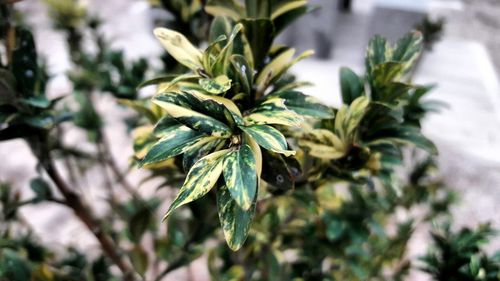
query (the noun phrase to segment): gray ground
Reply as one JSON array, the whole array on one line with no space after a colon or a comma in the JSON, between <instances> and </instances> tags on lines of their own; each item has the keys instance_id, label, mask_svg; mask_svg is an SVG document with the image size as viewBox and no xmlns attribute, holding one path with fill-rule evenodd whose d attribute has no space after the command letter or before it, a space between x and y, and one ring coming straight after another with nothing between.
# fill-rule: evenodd
<instances>
[{"instance_id":1,"label":"gray ground","mask_svg":"<svg viewBox=\"0 0 500 281\"><path fill-rule=\"evenodd\" d=\"M464 0L465 9L462 11L451 12L446 15L448 23L446 32L450 35L457 36L467 39L483 42L488 48L492 57L498 73L500 73L500 0Z\"/></svg>"}]
</instances>

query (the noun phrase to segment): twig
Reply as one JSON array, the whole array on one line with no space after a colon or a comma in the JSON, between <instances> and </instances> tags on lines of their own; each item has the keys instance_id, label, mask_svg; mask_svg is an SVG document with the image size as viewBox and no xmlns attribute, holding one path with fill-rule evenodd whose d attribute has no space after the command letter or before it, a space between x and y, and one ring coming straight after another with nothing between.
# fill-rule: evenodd
<instances>
[{"instance_id":1,"label":"twig","mask_svg":"<svg viewBox=\"0 0 500 281\"><path fill-rule=\"evenodd\" d=\"M103 230L102 223L92 215L90 208L81 200L79 195L74 192L66 183L60 175L54 164L54 163L49 151L46 146L47 142L46 137L38 141L30 144L40 163L54 183L57 188L64 198L67 206L72 209L76 216L81 220L97 239L105 253L118 267L123 274L123 280L130 281L136 281L134 270L128 261L122 258L118 251L116 246L112 239Z\"/></svg>"}]
</instances>

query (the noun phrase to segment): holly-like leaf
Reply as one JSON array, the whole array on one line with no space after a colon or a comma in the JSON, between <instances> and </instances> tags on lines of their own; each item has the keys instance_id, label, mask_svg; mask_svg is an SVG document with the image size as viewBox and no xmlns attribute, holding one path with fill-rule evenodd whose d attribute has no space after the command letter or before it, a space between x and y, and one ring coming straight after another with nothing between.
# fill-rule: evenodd
<instances>
[{"instance_id":1,"label":"holly-like leaf","mask_svg":"<svg viewBox=\"0 0 500 281\"><path fill-rule=\"evenodd\" d=\"M256 194L257 181L256 162L251 147L247 144L243 144L236 150L231 151L226 157L224 163L224 172L223 172L226 185L232 196L240 208L246 211L250 208Z\"/></svg>"},{"instance_id":2,"label":"holly-like leaf","mask_svg":"<svg viewBox=\"0 0 500 281\"><path fill-rule=\"evenodd\" d=\"M217 196L217 203L219 218L227 244L234 251L236 251L242 247L248 235L255 211L255 200L252 204L250 208L246 211L239 207L235 200L232 197L230 192L227 187L223 186L218 189Z\"/></svg>"},{"instance_id":3,"label":"holly-like leaf","mask_svg":"<svg viewBox=\"0 0 500 281\"><path fill-rule=\"evenodd\" d=\"M205 156L195 163L189 172L184 183L177 196L174 200L166 214L164 219L168 218L172 211L185 204L189 203L202 197L210 191L216 183L222 173L223 165L223 161L229 150L221 150Z\"/></svg>"}]
</instances>

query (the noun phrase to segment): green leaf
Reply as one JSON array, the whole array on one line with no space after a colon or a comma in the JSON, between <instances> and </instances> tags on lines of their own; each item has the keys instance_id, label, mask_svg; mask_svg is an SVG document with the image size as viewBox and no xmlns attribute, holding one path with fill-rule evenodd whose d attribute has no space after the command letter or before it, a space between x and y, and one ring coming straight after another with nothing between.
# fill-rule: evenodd
<instances>
[{"instance_id":1,"label":"green leaf","mask_svg":"<svg viewBox=\"0 0 500 281\"><path fill-rule=\"evenodd\" d=\"M16 28L16 35L17 39L16 46L12 53L12 72L16 79L18 89L24 97L35 96L35 87L37 82L39 69L37 64L38 60L34 39L30 31L24 28Z\"/></svg>"},{"instance_id":2,"label":"green leaf","mask_svg":"<svg viewBox=\"0 0 500 281\"><path fill-rule=\"evenodd\" d=\"M218 189L217 196L217 203L219 218L224 234L227 243L231 250L236 251L242 247L248 235L255 211L255 197L250 209L246 211L239 207L235 200L234 201L227 187L223 186Z\"/></svg>"},{"instance_id":3,"label":"green leaf","mask_svg":"<svg viewBox=\"0 0 500 281\"><path fill-rule=\"evenodd\" d=\"M316 7L310 7L306 5L307 6L300 6L296 8L287 11L287 12L283 13L280 15L276 15L273 19L273 24L274 22L276 36L284 30L292 23L302 16L318 8Z\"/></svg>"},{"instance_id":4,"label":"green leaf","mask_svg":"<svg viewBox=\"0 0 500 281\"><path fill-rule=\"evenodd\" d=\"M164 28L157 28L153 31L155 35L165 48L169 54L173 57L180 63L194 71L196 71L203 68L202 63L202 52L195 47L182 34L172 30Z\"/></svg>"},{"instance_id":5,"label":"green leaf","mask_svg":"<svg viewBox=\"0 0 500 281\"><path fill-rule=\"evenodd\" d=\"M244 56L240 55L232 55L230 59L231 63L232 64L239 82L245 94L249 95L251 92L253 84L253 69L252 69L247 61Z\"/></svg>"},{"instance_id":6,"label":"green leaf","mask_svg":"<svg viewBox=\"0 0 500 281\"><path fill-rule=\"evenodd\" d=\"M35 194L35 202L39 202L44 201L53 197L52 191L49 186L48 183L41 178L34 178L30 183L30 187L33 191Z\"/></svg>"},{"instance_id":7,"label":"green leaf","mask_svg":"<svg viewBox=\"0 0 500 281\"><path fill-rule=\"evenodd\" d=\"M224 172L223 172L226 185L236 203L245 211L250 208L256 194L257 181L256 162L252 150L248 144L242 144L239 149L230 152L225 159L224 164Z\"/></svg>"},{"instance_id":8,"label":"green leaf","mask_svg":"<svg viewBox=\"0 0 500 281\"><path fill-rule=\"evenodd\" d=\"M200 86L206 91L212 94L219 94L223 93L227 91L231 88L231 79L230 79L225 75L220 75L215 78L208 78L200 79L199 82Z\"/></svg>"},{"instance_id":9,"label":"green leaf","mask_svg":"<svg viewBox=\"0 0 500 281\"><path fill-rule=\"evenodd\" d=\"M203 135L185 126L181 125L174 130L168 132L155 144L151 148L143 159L141 160L140 165L142 166L162 161L183 153L188 149L190 145L192 145L202 138L203 138Z\"/></svg>"},{"instance_id":10,"label":"green leaf","mask_svg":"<svg viewBox=\"0 0 500 281\"><path fill-rule=\"evenodd\" d=\"M285 105L288 109L293 111L299 115L322 119L334 118L333 110L327 106L323 105L320 101L313 97L305 95L303 93L296 91L289 90L285 91L275 92L265 97L268 99L277 97L285 100Z\"/></svg>"},{"instance_id":11,"label":"green leaf","mask_svg":"<svg viewBox=\"0 0 500 281\"><path fill-rule=\"evenodd\" d=\"M128 220L128 228L130 236L131 241L135 243L140 243L142 237L152 220L153 214L148 205L141 205L136 211Z\"/></svg>"},{"instance_id":12,"label":"green leaf","mask_svg":"<svg viewBox=\"0 0 500 281\"><path fill-rule=\"evenodd\" d=\"M343 103L349 105L357 98L363 95L364 89L363 83L359 76L350 69L343 66L340 71L340 80L342 97Z\"/></svg>"},{"instance_id":13,"label":"green leaf","mask_svg":"<svg viewBox=\"0 0 500 281\"><path fill-rule=\"evenodd\" d=\"M274 128L270 126L266 125L254 125L250 126L241 126L240 128L252 138L256 142L262 147L266 149L270 150L274 152L283 154L287 156L294 155L296 151L287 150L288 146L285 138L281 132Z\"/></svg>"},{"instance_id":14,"label":"green leaf","mask_svg":"<svg viewBox=\"0 0 500 281\"><path fill-rule=\"evenodd\" d=\"M260 69L271 47L274 40L275 36L274 26L271 20L262 18L256 19L252 19L248 18L240 21L244 27L244 33L246 37L251 48L252 53L254 62L257 69Z\"/></svg>"},{"instance_id":15,"label":"green leaf","mask_svg":"<svg viewBox=\"0 0 500 281\"><path fill-rule=\"evenodd\" d=\"M221 150L205 156L195 163L189 172L184 183L177 196L174 200L166 214L164 220L170 215L172 211L185 204L189 203L202 197L213 188L222 172L223 164L223 160L229 151L230 150Z\"/></svg>"},{"instance_id":16,"label":"green leaf","mask_svg":"<svg viewBox=\"0 0 500 281\"><path fill-rule=\"evenodd\" d=\"M139 245L136 245L131 251L129 255L130 255L130 259L135 269L139 275L144 276L148 268L149 262L148 255L146 251Z\"/></svg>"},{"instance_id":17,"label":"green leaf","mask_svg":"<svg viewBox=\"0 0 500 281\"><path fill-rule=\"evenodd\" d=\"M143 88L148 86L155 85L163 83L172 81L175 78L179 76L176 74L172 74L170 75L169 75L158 77L148 80L145 81L139 84L136 88L139 89Z\"/></svg>"},{"instance_id":18,"label":"green leaf","mask_svg":"<svg viewBox=\"0 0 500 281\"><path fill-rule=\"evenodd\" d=\"M16 82L15 78L11 72L7 70L3 69L0 68L0 105L6 104L10 104L14 101L16 94Z\"/></svg>"},{"instance_id":19,"label":"green leaf","mask_svg":"<svg viewBox=\"0 0 500 281\"><path fill-rule=\"evenodd\" d=\"M294 188L295 182L302 174L300 163L293 157L284 157L283 155L265 150L262 151L262 160L263 168L262 179L272 186L267 186L267 190L274 195L280 195Z\"/></svg>"}]
</instances>

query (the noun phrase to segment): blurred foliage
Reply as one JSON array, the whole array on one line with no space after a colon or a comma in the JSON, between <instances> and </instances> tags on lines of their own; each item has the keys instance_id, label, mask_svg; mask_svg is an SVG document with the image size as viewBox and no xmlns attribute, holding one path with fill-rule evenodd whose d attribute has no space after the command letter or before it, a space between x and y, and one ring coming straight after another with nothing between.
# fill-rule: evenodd
<instances>
[{"instance_id":1,"label":"blurred foliage","mask_svg":"<svg viewBox=\"0 0 500 281\"><path fill-rule=\"evenodd\" d=\"M423 35L424 41L424 45L426 49L431 50L437 41L438 42L442 37L444 32L445 18L439 18L435 20L432 19L427 15L420 23L415 26L415 29L420 31Z\"/></svg>"},{"instance_id":2,"label":"blurred foliage","mask_svg":"<svg viewBox=\"0 0 500 281\"><path fill-rule=\"evenodd\" d=\"M0 280L160 280L174 270L187 266L205 253L211 280L403 280L419 265L407 257L408 243L417 227L432 222L448 222L450 206L457 198L440 179L435 160L436 148L421 132L422 119L443 106L427 97L433 86L413 84L412 73L425 44L438 38L439 24L424 22L420 33L410 33L394 44L380 37L373 38L368 46L364 73L360 75L347 68L340 70L342 104L339 108L329 107L300 92L299 88L310 83L295 80L289 71L296 62L313 54L310 50L296 56L293 48L273 44L275 37L297 18L314 9L304 0L240 1L198 0L150 1L152 9L164 10L167 15L154 21L156 36L167 52L156 60L165 66L155 70L151 59L128 59L124 50L115 49L103 29L106 20L93 16L81 2L74 0L45 0L54 28L65 36L72 65L67 75L72 84L71 94L50 100L46 95L46 86L50 78L43 59L38 55L30 28L13 16L12 1L0 1L0 32L3 45L0 68L0 140L24 138L39 161L38 175L30 181L28 192L18 186L0 182ZM422 269L438 280L498 280L498 254L490 257L480 249L494 233L489 226L453 233L447 224L432 233L435 244L424 259ZM23 206L39 207L44 204L54 204L71 209L98 241L102 253L41 243L20 211ZM130 167L147 169L150 173L136 186L132 186L113 159L109 148L116 144L105 135L107 112L99 111L99 101L104 97L113 97L121 110L134 109L135 115L122 121L130 128L134 151ZM99 217L94 216L94 202L86 202L77 190L91 184L103 187L106 207ZM72 128L82 129L88 137L78 145L68 145L63 138ZM138 193L138 186L146 183L158 185L158 193L147 196ZM165 225L159 223L172 191L179 193L169 209ZM86 182L87 170L96 166L103 180ZM137 88L158 85L154 96L142 98ZM56 159L66 169L67 177L63 179L54 163Z\"/></svg>"},{"instance_id":3,"label":"blurred foliage","mask_svg":"<svg viewBox=\"0 0 500 281\"><path fill-rule=\"evenodd\" d=\"M466 281L479 280L498 280L500 277L500 251L496 251L491 255L487 254L482 248L487 245L491 238L495 237L498 233L489 224L481 225L474 229L468 228L463 228L456 232L451 230L450 224L445 224L440 226L436 226L432 233L432 237L434 244L429 250L428 254L420 259L424 262L423 271L430 273L435 280Z\"/></svg>"}]
</instances>

